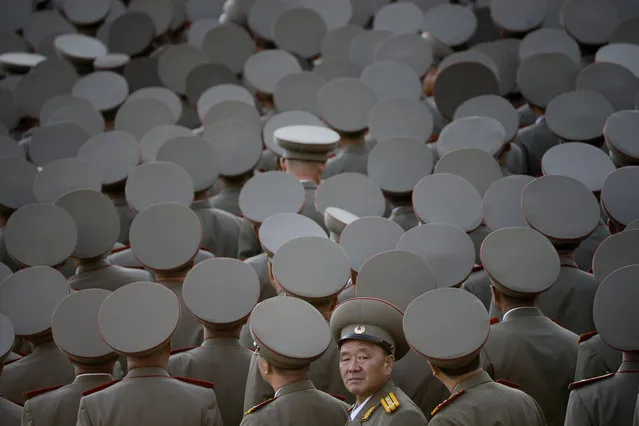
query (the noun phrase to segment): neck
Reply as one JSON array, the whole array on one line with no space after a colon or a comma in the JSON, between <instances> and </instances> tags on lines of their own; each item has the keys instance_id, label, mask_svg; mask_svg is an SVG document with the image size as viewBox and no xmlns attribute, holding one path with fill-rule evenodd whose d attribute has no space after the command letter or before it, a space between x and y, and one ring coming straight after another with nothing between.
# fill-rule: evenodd
<instances>
[{"instance_id":1,"label":"neck","mask_svg":"<svg viewBox=\"0 0 639 426\"><path fill-rule=\"evenodd\" d=\"M99 256L87 259L78 258L74 258L74 263L75 261L76 266L81 266L94 263L105 260L106 256L102 255L103 256Z\"/></svg>"},{"instance_id":2,"label":"neck","mask_svg":"<svg viewBox=\"0 0 639 426\"><path fill-rule=\"evenodd\" d=\"M43 334L36 336L31 336L26 339L33 349L38 346L53 342L53 339L52 334L50 331Z\"/></svg>"},{"instance_id":3,"label":"neck","mask_svg":"<svg viewBox=\"0 0 639 426\"><path fill-rule=\"evenodd\" d=\"M208 189L209 188L206 189L201 191L195 192L194 197L194 201L197 201L208 200L208 192L207 194Z\"/></svg>"},{"instance_id":4,"label":"neck","mask_svg":"<svg viewBox=\"0 0 639 426\"><path fill-rule=\"evenodd\" d=\"M116 357L107 363L98 364L94 365L85 365L77 363L71 361L74 368L75 376L86 374L106 374L113 375L113 371Z\"/></svg>"},{"instance_id":5,"label":"neck","mask_svg":"<svg viewBox=\"0 0 639 426\"><path fill-rule=\"evenodd\" d=\"M342 137L339 142L339 147L343 148L344 147L352 145L363 145L364 143L364 136L363 136L359 138L354 138Z\"/></svg>"},{"instance_id":6,"label":"neck","mask_svg":"<svg viewBox=\"0 0 639 426\"><path fill-rule=\"evenodd\" d=\"M217 329L206 326L203 326L203 332L204 340L208 340L218 338L232 338L239 339L242 326L235 327L230 329Z\"/></svg>"},{"instance_id":7,"label":"neck","mask_svg":"<svg viewBox=\"0 0 639 426\"><path fill-rule=\"evenodd\" d=\"M284 387L293 383L302 381L309 380L309 375L307 369L297 374L286 375L274 374L269 383L275 392Z\"/></svg>"},{"instance_id":8,"label":"neck","mask_svg":"<svg viewBox=\"0 0 639 426\"><path fill-rule=\"evenodd\" d=\"M305 170L299 169L301 170L293 170L289 173L293 175L299 180L302 181L311 181L315 183L315 184L319 184L320 183L320 179L318 178L318 174L316 171L312 170Z\"/></svg>"},{"instance_id":9,"label":"neck","mask_svg":"<svg viewBox=\"0 0 639 426\"><path fill-rule=\"evenodd\" d=\"M473 376L484 371L480 368L476 369L463 375L454 377L449 377L445 375L440 372L437 377L452 394L454 388L456 387L464 381Z\"/></svg>"},{"instance_id":10,"label":"neck","mask_svg":"<svg viewBox=\"0 0 639 426\"><path fill-rule=\"evenodd\" d=\"M622 357L622 361L625 362L639 362L639 352L623 352Z\"/></svg>"},{"instance_id":11,"label":"neck","mask_svg":"<svg viewBox=\"0 0 639 426\"><path fill-rule=\"evenodd\" d=\"M170 280L175 281L184 280L187 274L193 265L193 260L185 266L181 268L171 271L153 271L156 277L156 281Z\"/></svg>"}]
</instances>

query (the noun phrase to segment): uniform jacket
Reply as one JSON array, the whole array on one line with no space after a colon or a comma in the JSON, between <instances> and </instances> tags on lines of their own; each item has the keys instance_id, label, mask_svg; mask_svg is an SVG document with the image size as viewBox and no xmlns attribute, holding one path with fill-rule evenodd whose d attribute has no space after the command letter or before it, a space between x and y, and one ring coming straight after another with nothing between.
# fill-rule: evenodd
<instances>
[{"instance_id":1,"label":"uniform jacket","mask_svg":"<svg viewBox=\"0 0 639 426\"><path fill-rule=\"evenodd\" d=\"M52 341L37 346L30 354L5 366L0 377L0 394L11 400L22 404L24 400L24 393L33 390L71 383L75 379L74 369L66 357Z\"/></svg>"},{"instance_id":2,"label":"uniform jacket","mask_svg":"<svg viewBox=\"0 0 639 426\"><path fill-rule=\"evenodd\" d=\"M339 370L339 350L336 343L332 341L328 348L320 358L310 364L310 379L317 389L335 396L343 397L350 401L355 400L346 389L343 383ZM251 358L244 397L244 408L247 410L273 397L274 395L273 389L263 380L259 371L257 360L257 356L252 356Z\"/></svg>"},{"instance_id":3,"label":"uniform jacket","mask_svg":"<svg viewBox=\"0 0 639 426\"><path fill-rule=\"evenodd\" d=\"M101 390L94 389L84 393L79 405L77 426L103 425L124 426L223 426L215 394L212 388L206 386L187 383L169 376L165 368L145 367L131 370L123 379Z\"/></svg>"},{"instance_id":4,"label":"uniform jacket","mask_svg":"<svg viewBox=\"0 0 639 426\"><path fill-rule=\"evenodd\" d=\"M348 426L421 426L429 424L420 408L398 387L394 384L392 380L388 380L379 390L375 392L358 413L354 420L350 420L345 424Z\"/></svg>"},{"instance_id":5,"label":"uniform jacket","mask_svg":"<svg viewBox=\"0 0 639 426\"><path fill-rule=\"evenodd\" d=\"M23 411L22 422L22 426L74 426L76 423L79 404L83 392L114 380L110 374L84 374L76 377L72 383L58 388L53 388L49 390L43 390L43 393L33 392L35 395L26 400Z\"/></svg>"},{"instance_id":6,"label":"uniform jacket","mask_svg":"<svg viewBox=\"0 0 639 426\"><path fill-rule=\"evenodd\" d=\"M336 156L328 160L323 175L323 180L343 173L359 173L367 176L367 169L369 150L365 144L354 144L352 145L347 145L340 150Z\"/></svg>"},{"instance_id":7,"label":"uniform jacket","mask_svg":"<svg viewBox=\"0 0 639 426\"><path fill-rule=\"evenodd\" d=\"M318 186L314 182L308 181L302 181L305 191L305 200L303 208L301 214L312 219L317 223L326 231L326 227L324 221L323 215L316 210L315 203L315 193Z\"/></svg>"},{"instance_id":8,"label":"uniform jacket","mask_svg":"<svg viewBox=\"0 0 639 426\"><path fill-rule=\"evenodd\" d=\"M241 191L241 187L224 187L219 193L209 199L210 206L213 208L225 211L239 217L243 215L239 207L239 195Z\"/></svg>"},{"instance_id":9,"label":"uniform jacket","mask_svg":"<svg viewBox=\"0 0 639 426\"><path fill-rule=\"evenodd\" d=\"M572 385L566 416L565 426L577 426L632 425L637 397L637 390L639 386L639 362L634 362L623 362L617 372L596 378L588 379Z\"/></svg>"},{"instance_id":10,"label":"uniform jacket","mask_svg":"<svg viewBox=\"0 0 639 426\"><path fill-rule=\"evenodd\" d=\"M105 259L101 259L91 263L78 266L74 276L70 277L69 282L71 288L75 290L80 290L97 288L114 291L127 284L142 281L152 281L153 277L151 273L145 270L121 267L117 265L110 265Z\"/></svg>"},{"instance_id":11,"label":"uniform jacket","mask_svg":"<svg viewBox=\"0 0 639 426\"><path fill-rule=\"evenodd\" d=\"M205 340L201 346L190 350L172 355L169 360L168 372L173 376L180 376L207 381L215 383L215 391L224 425L229 426L238 426L242 420L244 391L252 352L240 345L236 338L215 338Z\"/></svg>"},{"instance_id":12,"label":"uniform jacket","mask_svg":"<svg viewBox=\"0 0 639 426\"><path fill-rule=\"evenodd\" d=\"M492 302L492 294L490 288L491 284L487 272L482 268L473 271L467 279L462 285L463 289L475 295L484 305L487 311L490 310Z\"/></svg>"},{"instance_id":13,"label":"uniform jacket","mask_svg":"<svg viewBox=\"0 0 639 426\"><path fill-rule=\"evenodd\" d=\"M490 334L481 354L482 365L494 380L502 379L519 384L522 390L531 396L540 404L549 426L558 426L563 425L569 393L568 387L574 375L577 355L577 335L563 328L544 316L539 309L532 307L512 310L503 321L492 325Z\"/></svg>"},{"instance_id":14,"label":"uniform jacket","mask_svg":"<svg viewBox=\"0 0 639 426\"><path fill-rule=\"evenodd\" d=\"M543 118L534 124L519 130L514 142L521 148L528 163L526 167L528 174L534 176L538 176L542 175L541 162L543 155L551 148L561 143L560 139L551 132Z\"/></svg>"},{"instance_id":15,"label":"uniform jacket","mask_svg":"<svg viewBox=\"0 0 639 426\"><path fill-rule=\"evenodd\" d=\"M120 221L120 232L117 241L125 245L129 245L129 233L131 224L136 215L135 211L129 206L125 198L123 196L122 198L114 199L113 203L117 210Z\"/></svg>"},{"instance_id":16,"label":"uniform jacket","mask_svg":"<svg viewBox=\"0 0 639 426\"><path fill-rule=\"evenodd\" d=\"M239 235L237 259L244 260L258 255L263 252L261 245L251 222L246 218L241 218L240 229Z\"/></svg>"},{"instance_id":17,"label":"uniform jacket","mask_svg":"<svg viewBox=\"0 0 639 426\"><path fill-rule=\"evenodd\" d=\"M278 396L247 411L241 423L242 426L269 426L273 425L284 426L302 425L307 426L343 426L347 420L347 405L334 397L316 389L310 380L304 380L287 385L278 390Z\"/></svg>"},{"instance_id":18,"label":"uniform jacket","mask_svg":"<svg viewBox=\"0 0 639 426\"><path fill-rule=\"evenodd\" d=\"M397 223L406 231L414 227L419 225L419 220L415 214L412 205L401 205L393 208L389 219Z\"/></svg>"},{"instance_id":19,"label":"uniform jacket","mask_svg":"<svg viewBox=\"0 0 639 426\"><path fill-rule=\"evenodd\" d=\"M2 421L3 426L20 426L21 424L22 408L16 403L5 398L0 395L0 418Z\"/></svg>"},{"instance_id":20,"label":"uniform jacket","mask_svg":"<svg viewBox=\"0 0 639 426\"><path fill-rule=\"evenodd\" d=\"M536 306L548 317L554 319L564 327L578 335L583 334L595 329L592 313L595 294L598 287L598 283L594 276L579 269L575 261L566 256L561 256L561 268L559 277L553 286L545 292L539 295ZM490 313L491 317L501 318L500 312L491 304Z\"/></svg>"},{"instance_id":21,"label":"uniform jacket","mask_svg":"<svg viewBox=\"0 0 639 426\"><path fill-rule=\"evenodd\" d=\"M594 332L583 335L579 337L577 364L575 374L575 381L579 381L612 373L618 370L622 361L622 353L612 348L602 341L600 336Z\"/></svg>"},{"instance_id":22,"label":"uniform jacket","mask_svg":"<svg viewBox=\"0 0 639 426\"><path fill-rule=\"evenodd\" d=\"M238 242L240 234L240 227L241 221L237 216L222 210L211 208L207 199L193 202L191 208L196 214L201 221L203 237L201 246L209 250L217 257L224 257L235 258L238 251Z\"/></svg>"},{"instance_id":23,"label":"uniform jacket","mask_svg":"<svg viewBox=\"0 0 639 426\"><path fill-rule=\"evenodd\" d=\"M260 300L264 300L268 298L276 296L277 293L270 280L269 271L269 264L268 259L265 253L260 254L244 260L248 264L254 269L258 276L260 285Z\"/></svg>"},{"instance_id":24,"label":"uniform jacket","mask_svg":"<svg viewBox=\"0 0 639 426\"><path fill-rule=\"evenodd\" d=\"M429 425L434 426L471 426L488 425L511 426L545 426L546 422L540 407L534 399L522 391L515 388L494 382L486 372L480 372L468 378L454 388L451 397L434 410L435 414Z\"/></svg>"},{"instance_id":25,"label":"uniform jacket","mask_svg":"<svg viewBox=\"0 0 639 426\"><path fill-rule=\"evenodd\" d=\"M588 271L592 269L592 261L596 250L603 241L604 240L611 235L607 226L601 220L594 232L579 245L575 251L575 260L580 268L583 270Z\"/></svg>"},{"instance_id":26,"label":"uniform jacket","mask_svg":"<svg viewBox=\"0 0 639 426\"><path fill-rule=\"evenodd\" d=\"M178 326L171 340L172 348L182 348L196 346L202 344L202 334L201 325L185 304L182 293L183 279L170 279L155 281L159 284L161 284L173 292L179 300L181 312Z\"/></svg>"}]
</instances>

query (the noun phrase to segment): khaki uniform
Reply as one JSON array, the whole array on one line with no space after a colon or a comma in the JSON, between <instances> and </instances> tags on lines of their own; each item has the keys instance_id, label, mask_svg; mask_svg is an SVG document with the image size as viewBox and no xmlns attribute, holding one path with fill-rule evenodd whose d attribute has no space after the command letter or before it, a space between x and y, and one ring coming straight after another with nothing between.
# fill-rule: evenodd
<instances>
[{"instance_id":1,"label":"khaki uniform","mask_svg":"<svg viewBox=\"0 0 639 426\"><path fill-rule=\"evenodd\" d=\"M350 402L354 400L353 396L347 391L343 383L339 370L339 349L336 344L332 340L330 345L320 358L310 364L310 379L315 386L320 390L329 394L345 398ZM274 396L274 392L271 386L264 381L259 371L257 357L253 356L251 358L244 396L244 409L246 410L267 400Z\"/></svg>"},{"instance_id":2,"label":"khaki uniform","mask_svg":"<svg viewBox=\"0 0 639 426\"><path fill-rule=\"evenodd\" d=\"M326 229L324 221L323 215L318 212L315 206L315 193L318 186L314 182L308 181L304 181L303 184L305 191L306 196L303 208L301 214L312 219L320 225L324 229Z\"/></svg>"},{"instance_id":3,"label":"khaki uniform","mask_svg":"<svg viewBox=\"0 0 639 426\"><path fill-rule=\"evenodd\" d=\"M17 404L1 396L0 397L0 418L2 419L3 425L10 426L20 426L21 424L22 408Z\"/></svg>"},{"instance_id":4,"label":"khaki uniform","mask_svg":"<svg viewBox=\"0 0 639 426\"><path fill-rule=\"evenodd\" d=\"M239 195L242 188L236 187L224 187L219 193L209 199L210 206L216 209L222 210L242 218L243 215L239 207Z\"/></svg>"},{"instance_id":5,"label":"khaki uniform","mask_svg":"<svg viewBox=\"0 0 639 426\"><path fill-rule=\"evenodd\" d=\"M244 260L248 264L254 269L258 276L260 284L260 300L264 300L268 298L276 296L277 293L270 280L269 271L268 259L265 253L262 253Z\"/></svg>"},{"instance_id":6,"label":"khaki uniform","mask_svg":"<svg viewBox=\"0 0 639 426\"><path fill-rule=\"evenodd\" d=\"M598 284L593 275L580 270L572 259L561 256L561 271L558 279L550 289L538 296L537 305L544 315L555 320L564 327L578 335L583 334L595 329L592 313L592 309ZM490 313L491 317L497 317L501 319L501 314L491 304Z\"/></svg>"},{"instance_id":7,"label":"khaki uniform","mask_svg":"<svg viewBox=\"0 0 639 426\"><path fill-rule=\"evenodd\" d=\"M49 425L53 426L62 425L74 425L77 419L78 408L83 392L109 382L113 380L112 376L107 374L83 374L76 377L73 382L65 386L45 392L41 394L37 393L26 401L23 411L22 422L23 426Z\"/></svg>"},{"instance_id":8,"label":"khaki uniform","mask_svg":"<svg viewBox=\"0 0 639 426\"><path fill-rule=\"evenodd\" d=\"M444 425L472 426L477 425L522 426L545 426L546 422L540 407L535 400L522 391L494 382L485 371L474 375L457 385L453 390L451 397L434 410L435 414L429 425L433 426Z\"/></svg>"},{"instance_id":9,"label":"khaki uniform","mask_svg":"<svg viewBox=\"0 0 639 426\"><path fill-rule=\"evenodd\" d=\"M173 292L177 297L180 303L181 313L177 329L171 339L171 344L173 348L181 348L197 346L201 344L202 340L202 332L200 324L195 317L185 305L182 293L183 280L177 279L160 281L156 283L161 284Z\"/></svg>"},{"instance_id":10,"label":"khaki uniform","mask_svg":"<svg viewBox=\"0 0 639 426\"><path fill-rule=\"evenodd\" d=\"M365 144L358 145L347 145L338 152L336 156L328 160L323 175L323 179L327 179L333 176L343 173L348 173L352 172L367 175L367 169L369 149Z\"/></svg>"},{"instance_id":11,"label":"khaki uniform","mask_svg":"<svg viewBox=\"0 0 639 426\"><path fill-rule=\"evenodd\" d=\"M520 130L515 138L514 143L522 149L524 156L527 160L526 170L528 175L539 176L542 174L541 165L541 160L546 151L561 142L559 138L552 133L546 123L544 118L534 124Z\"/></svg>"},{"instance_id":12,"label":"khaki uniform","mask_svg":"<svg viewBox=\"0 0 639 426\"><path fill-rule=\"evenodd\" d=\"M358 426L362 425L371 426L416 426L427 425L428 422L419 408L401 389L394 384L392 380L389 380L377 391L373 394L353 420L349 420L346 424L348 426ZM386 404L387 398L395 402L394 409L387 405L383 405L382 400Z\"/></svg>"},{"instance_id":13,"label":"khaki uniform","mask_svg":"<svg viewBox=\"0 0 639 426\"><path fill-rule=\"evenodd\" d=\"M263 251L258 238L251 222L247 218L241 219L240 228L238 239L238 250L236 258L242 260L253 257L259 254Z\"/></svg>"},{"instance_id":14,"label":"khaki uniform","mask_svg":"<svg viewBox=\"0 0 639 426\"><path fill-rule=\"evenodd\" d=\"M13 401L20 403L24 402L24 393L32 390L71 383L75 379L74 370L67 358L57 347L54 342L50 341L35 347L32 353L10 364L5 366L0 377L0 394Z\"/></svg>"},{"instance_id":15,"label":"khaki uniform","mask_svg":"<svg viewBox=\"0 0 639 426\"><path fill-rule=\"evenodd\" d=\"M329 425L341 426L346 422L348 405L333 397L315 388L310 380L305 380L289 384L278 390L278 395L271 400L247 411L241 423L242 426L263 425L280 425L331 426Z\"/></svg>"},{"instance_id":16,"label":"khaki uniform","mask_svg":"<svg viewBox=\"0 0 639 426\"><path fill-rule=\"evenodd\" d=\"M164 369L155 367L134 368L120 381L104 389L91 393L86 392L80 401L77 426L102 425L134 426L191 425L222 426L222 422L215 394L213 389L187 383L171 378Z\"/></svg>"},{"instance_id":17,"label":"khaki uniform","mask_svg":"<svg viewBox=\"0 0 639 426\"><path fill-rule=\"evenodd\" d=\"M220 210L211 208L207 200L193 202L191 207L201 221L203 237L201 245L210 251L217 257L226 257L235 258L238 251L238 241L240 234L240 219L230 213Z\"/></svg>"},{"instance_id":18,"label":"khaki uniform","mask_svg":"<svg viewBox=\"0 0 639 426\"><path fill-rule=\"evenodd\" d=\"M473 271L467 279L462 285L462 288L476 296L484 305L487 311L491 310L492 298L492 294L490 288L491 284L487 272L482 268Z\"/></svg>"},{"instance_id":19,"label":"khaki uniform","mask_svg":"<svg viewBox=\"0 0 639 426\"><path fill-rule=\"evenodd\" d=\"M565 426L588 425L631 425L633 420L637 400L636 395L639 384L639 362L623 362L618 372L596 378L590 379L575 383L569 399L566 415Z\"/></svg>"},{"instance_id":20,"label":"khaki uniform","mask_svg":"<svg viewBox=\"0 0 639 426\"><path fill-rule=\"evenodd\" d=\"M607 226L602 222L600 222L594 232L580 244L575 251L575 260L581 269L587 271L591 270L593 257L595 252L599 246L605 239L611 235Z\"/></svg>"},{"instance_id":21,"label":"khaki uniform","mask_svg":"<svg viewBox=\"0 0 639 426\"><path fill-rule=\"evenodd\" d=\"M417 217L414 212L412 205L401 205L393 208L391 213L389 219L397 223L406 231L414 227L419 225L419 221Z\"/></svg>"},{"instance_id":22,"label":"khaki uniform","mask_svg":"<svg viewBox=\"0 0 639 426\"><path fill-rule=\"evenodd\" d=\"M125 245L129 245L129 232L132 222L136 215L135 211L128 205L127 201L124 197L122 198L114 199L113 202L117 210L120 221L120 232L117 241Z\"/></svg>"},{"instance_id":23,"label":"khaki uniform","mask_svg":"<svg viewBox=\"0 0 639 426\"><path fill-rule=\"evenodd\" d=\"M392 374L393 380L421 410L430 421L431 413L439 404L450 396L450 392L438 379L433 376L431 368L426 360L415 352L411 350L401 359L395 363Z\"/></svg>"},{"instance_id":24,"label":"khaki uniform","mask_svg":"<svg viewBox=\"0 0 639 426\"><path fill-rule=\"evenodd\" d=\"M208 381L215 383L215 392L219 403L222 419L225 426L235 426L240 424L243 412L242 401L252 352L240 345L236 338L215 338L207 340L199 347L172 355L169 360L168 371L172 376L179 376Z\"/></svg>"},{"instance_id":25,"label":"khaki uniform","mask_svg":"<svg viewBox=\"0 0 639 426\"><path fill-rule=\"evenodd\" d=\"M569 393L568 386L574 374L577 356L577 335L555 324L537 308L518 308L508 313L504 321L493 325L487 341L481 353L482 365L494 380L503 379L516 383L539 403L550 426L563 425Z\"/></svg>"},{"instance_id":26,"label":"khaki uniform","mask_svg":"<svg viewBox=\"0 0 639 426\"><path fill-rule=\"evenodd\" d=\"M106 260L102 259L95 262L78 266L74 276L70 277L69 282L70 287L75 290L83 290L91 288L97 288L114 291L123 286L130 283L140 281L153 281L152 274L145 270L127 268L115 265L110 265Z\"/></svg>"},{"instance_id":27,"label":"khaki uniform","mask_svg":"<svg viewBox=\"0 0 639 426\"><path fill-rule=\"evenodd\" d=\"M577 364L575 372L575 381L596 377L617 371L622 361L622 353L612 348L602 341L600 336L593 332L579 337Z\"/></svg>"}]
</instances>

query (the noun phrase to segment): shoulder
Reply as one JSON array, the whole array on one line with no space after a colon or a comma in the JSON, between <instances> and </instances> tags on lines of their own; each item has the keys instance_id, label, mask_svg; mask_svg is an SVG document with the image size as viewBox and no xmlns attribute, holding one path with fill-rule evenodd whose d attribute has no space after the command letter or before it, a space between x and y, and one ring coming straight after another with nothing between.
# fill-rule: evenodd
<instances>
[{"instance_id":1,"label":"shoulder","mask_svg":"<svg viewBox=\"0 0 639 426\"><path fill-rule=\"evenodd\" d=\"M108 388L112 386L121 381L121 379L117 379L112 381L93 388L87 390L83 392L82 391L82 396L88 396Z\"/></svg>"},{"instance_id":2,"label":"shoulder","mask_svg":"<svg viewBox=\"0 0 639 426\"><path fill-rule=\"evenodd\" d=\"M457 392L444 401L440 404L431 412L431 416L434 416L450 405L456 400L464 394L465 392L466 391L462 390L458 392Z\"/></svg>"},{"instance_id":3,"label":"shoulder","mask_svg":"<svg viewBox=\"0 0 639 426\"><path fill-rule=\"evenodd\" d=\"M577 343L581 343L585 342L589 340L593 337L599 334L598 333L597 331L591 331L591 332L583 334L580 335L577 341Z\"/></svg>"},{"instance_id":4,"label":"shoulder","mask_svg":"<svg viewBox=\"0 0 639 426\"><path fill-rule=\"evenodd\" d=\"M38 396L51 392L60 388L64 386L65 385L60 385L38 389L27 392L24 393L24 397L25 401L29 400Z\"/></svg>"},{"instance_id":5,"label":"shoulder","mask_svg":"<svg viewBox=\"0 0 639 426\"><path fill-rule=\"evenodd\" d=\"M495 382L513 389L519 389L522 387L518 384L504 379L499 379L495 381Z\"/></svg>"},{"instance_id":6,"label":"shoulder","mask_svg":"<svg viewBox=\"0 0 639 426\"><path fill-rule=\"evenodd\" d=\"M276 400L278 398L271 398L258 404L252 407L244 413L244 417L254 413L270 404Z\"/></svg>"},{"instance_id":7,"label":"shoulder","mask_svg":"<svg viewBox=\"0 0 639 426\"><path fill-rule=\"evenodd\" d=\"M383 416L390 416L389 420L390 424L405 425L424 424L426 420L423 414L405 394L398 388L383 396L378 403L367 411L362 413L361 421L365 423L376 412L381 412Z\"/></svg>"},{"instance_id":8,"label":"shoulder","mask_svg":"<svg viewBox=\"0 0 639 426\"><path fill-rule=\"evenodd\" d=\"M573 389L575 390L583 388L594 383L598 383L609 379L615 376L615 373L610 373L604 375L575 382L574 382L569 385L569 389Z\"/></svg>"},{"instance_id":9,"label":"shoulder","mask_svg":"<svg viewBox=\"0 0 639 426\"><path fill-rule=\"evenodd\" d=\"M185 377L178 376L172 377L182 383L206 389L213 389L214 387L214 383L202 380Z\"/></svg>"},{"instance_id":10,"label":"shoulder","mask_svg":"<svg viewBox=\"0 0 639 426\"><path fill-rule=\"evenodd\" d=\"M171 349L170 355L172 356L178 354L184 353L190 351L199 347L200 346L192 346L190 347L177 348L172 350Z\"/></svg>"}]
</instances>

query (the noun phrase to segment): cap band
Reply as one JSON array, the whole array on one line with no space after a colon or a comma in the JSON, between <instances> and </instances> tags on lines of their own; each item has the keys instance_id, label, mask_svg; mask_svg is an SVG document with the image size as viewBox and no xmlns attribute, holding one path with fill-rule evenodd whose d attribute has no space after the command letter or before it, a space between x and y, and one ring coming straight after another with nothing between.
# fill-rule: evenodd
<instances>
[{"instance_id":1,"label":"cap band","mask_svg":"<svg viewBox=\"0 0 639 426\"><path fill-rule=\"evenodd\" d=\"M378 327L370 325L356 325L354 326L350 326L343 329L338 344L340 347L346 340L360 340L374 343L380 346L388 352L395 355L395 348L396 346L390 334Z\"/></svg>"}]
</instances>

